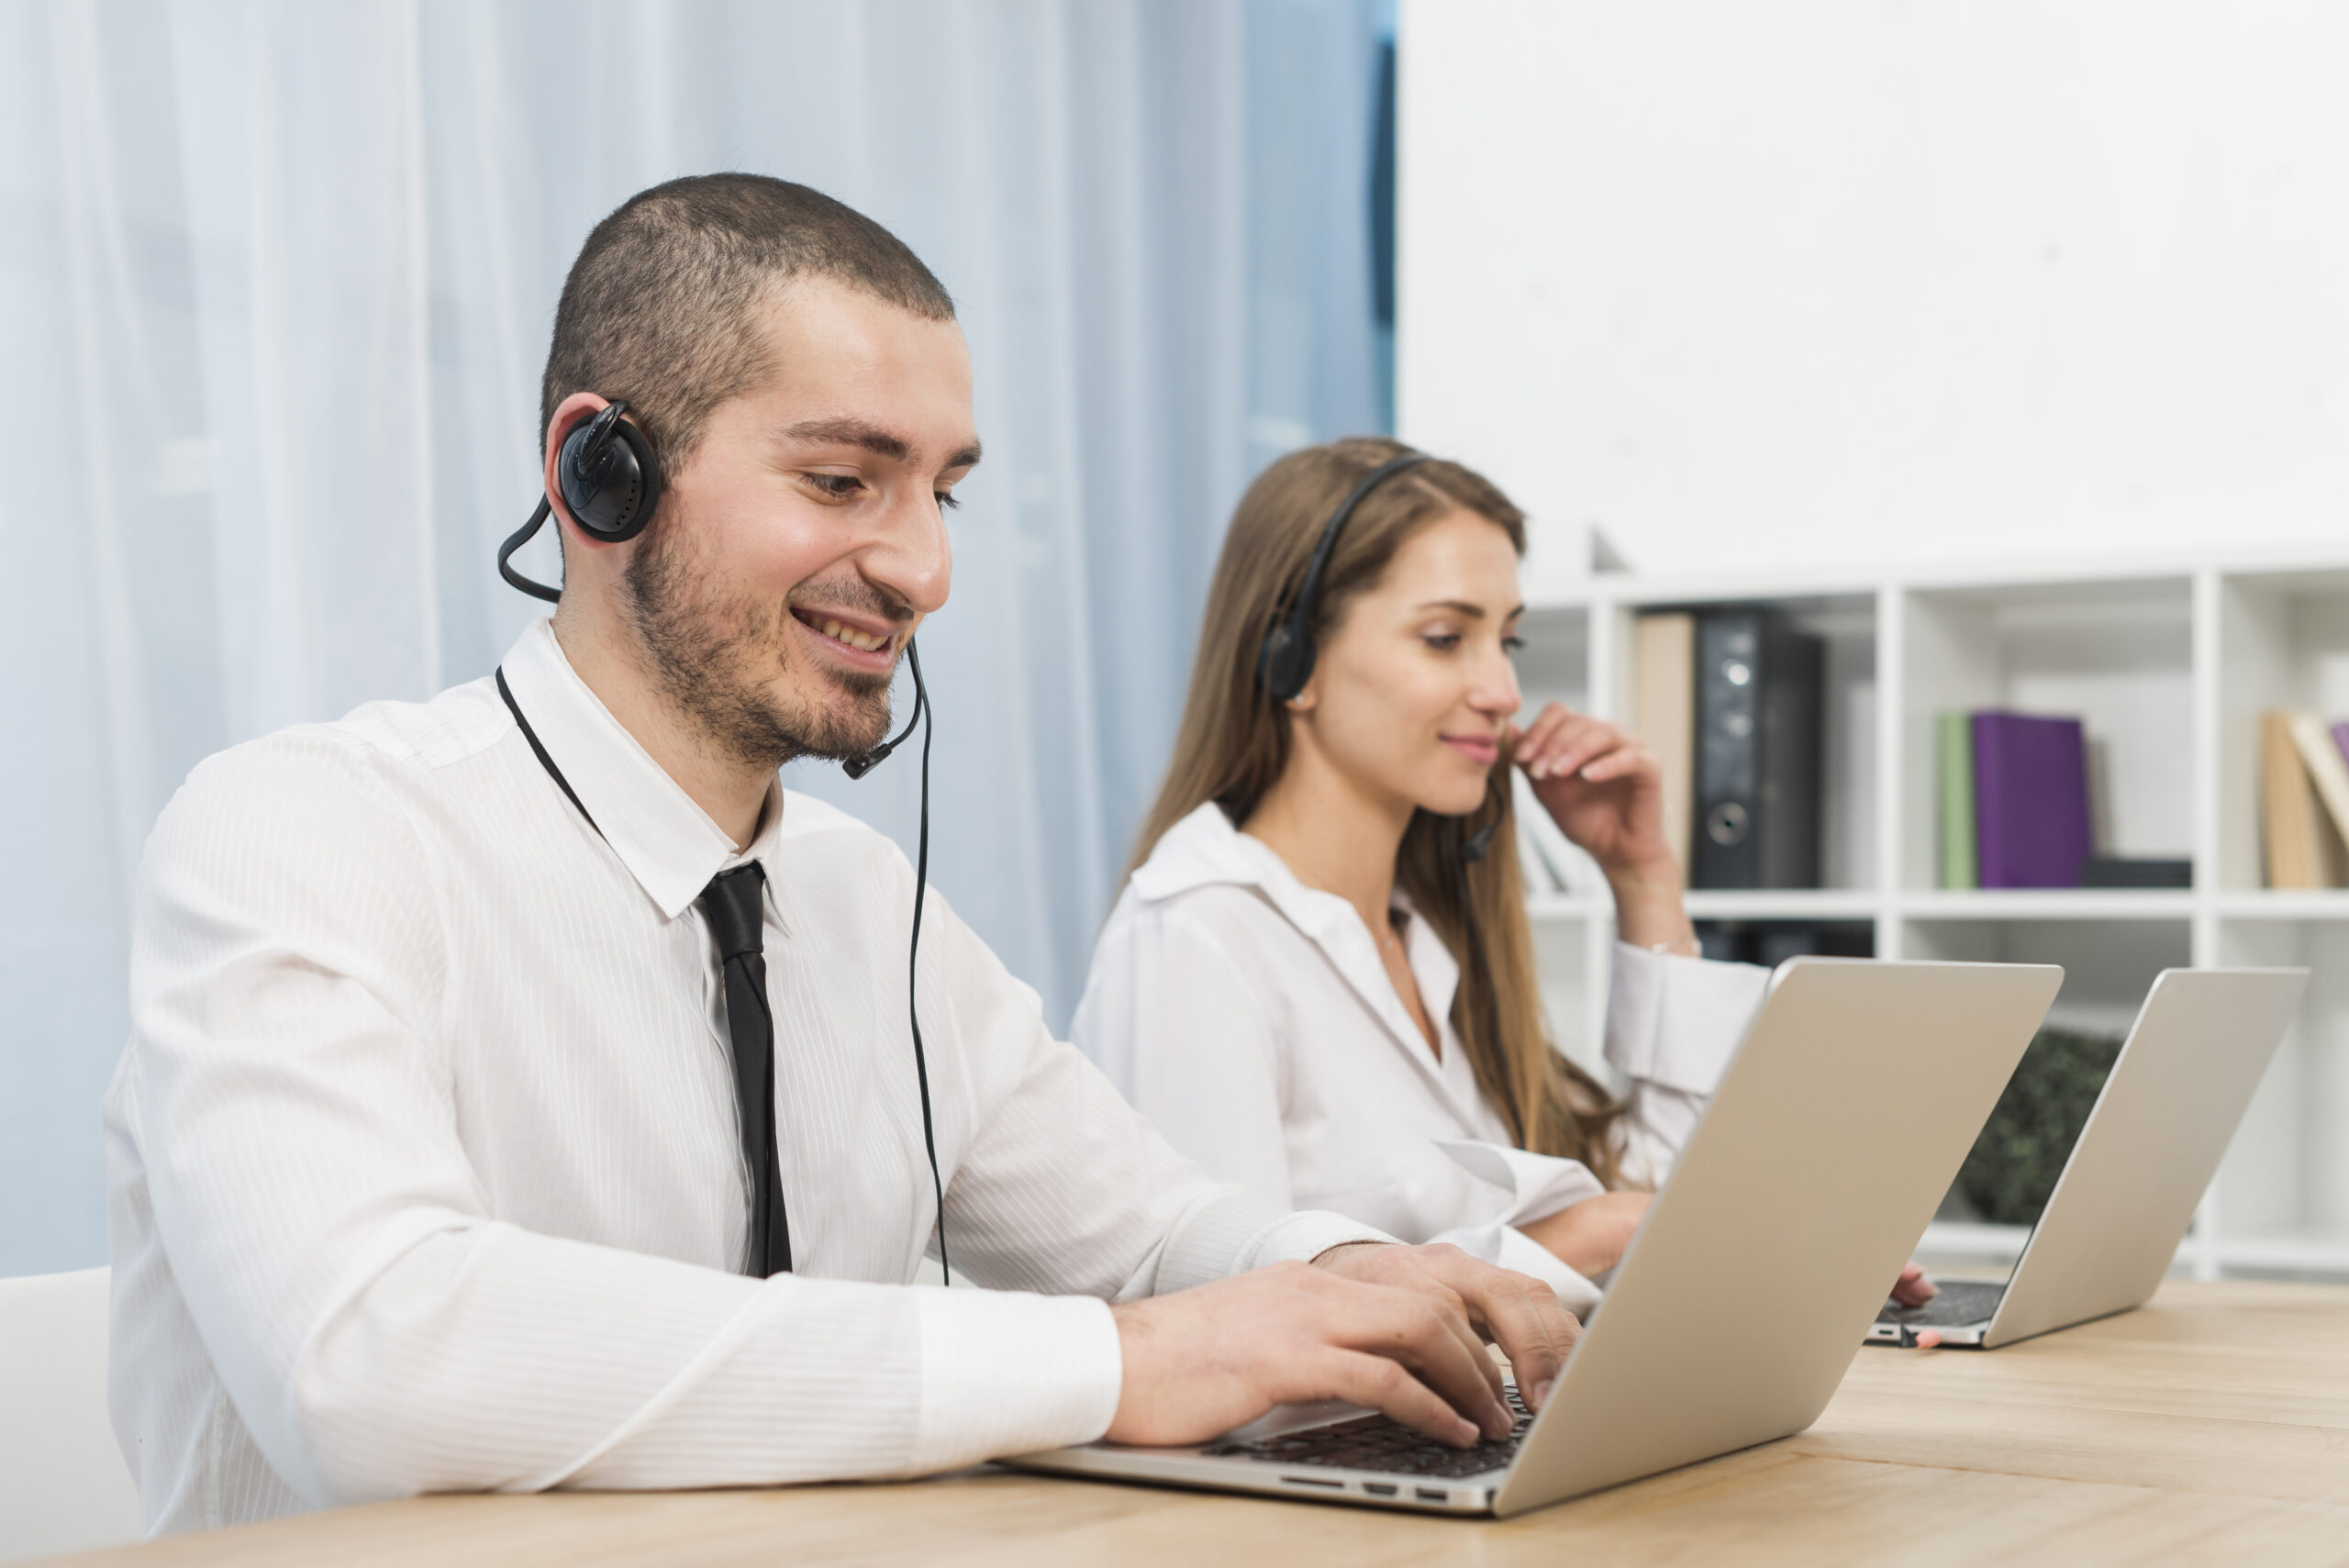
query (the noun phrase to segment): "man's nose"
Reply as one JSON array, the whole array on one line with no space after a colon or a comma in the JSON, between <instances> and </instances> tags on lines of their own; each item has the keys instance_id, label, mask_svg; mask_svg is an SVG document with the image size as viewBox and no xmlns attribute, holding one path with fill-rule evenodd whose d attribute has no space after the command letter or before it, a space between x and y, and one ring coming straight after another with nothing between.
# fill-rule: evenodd
<instances>
[{"instance_id":1,"label":"man's nose","mask_svg":"<svg viewBox=\"0 0 2349 1568\"><path fill-rule=\"evenodd\" d=\"M898 597L923 617L944 606L951 587L952 547L940 504L926 485L916 485L912 494L892 507L878 538L865 552L861 566L866 578Z\"/></svg>"}]
</instances>

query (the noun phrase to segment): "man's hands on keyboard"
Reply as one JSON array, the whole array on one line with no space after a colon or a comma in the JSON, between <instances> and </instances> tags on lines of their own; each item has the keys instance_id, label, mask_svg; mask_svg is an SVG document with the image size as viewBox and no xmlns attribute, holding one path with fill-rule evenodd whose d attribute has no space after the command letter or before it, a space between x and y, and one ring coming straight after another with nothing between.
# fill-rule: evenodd
<instances>
[{"instance_id":1,"label":"man's hands on keyboard","mask_svg":"<svg viewBox=\"0 0 2349 1568\"><path fill-rule=\"evenodd\" d=\"M1384 1416L1367 1416L1256 1440L1217 1445L1205 1451L1210 1456L1244 1457L1271 1462L1388 1472L1431 1477L1460 1478L1504 1468L1512 1461L1533 1418L1513 1387L1506 1390L1506 1399L1516 1418L1509 1435L1461 1449L1438 1444Z\"/></svg>"},{"instance_id":2,"label":"man's hands on keyboard","mask_svg":"<svg viewBox=\"0 0 2349 1568\"><path fill-rule=\"evenodd\" d=\"M1119 1404L1107 1435L1113 1441L1160 1446L1204 1441L1257 1418L1276 1405L1334 1399L1368 1407L1456 1452L1485 1440L1506 1440L1516 1424L1483 1336L1497 1340L1539 1403L1579 1329L1541 1282L1483 1263L1453 1247L1377 1244L1339 1248L1310 1265L1286 1263L1177 1293L1115 1306L1124 1372Z\"/></svg>"}]
</instances>

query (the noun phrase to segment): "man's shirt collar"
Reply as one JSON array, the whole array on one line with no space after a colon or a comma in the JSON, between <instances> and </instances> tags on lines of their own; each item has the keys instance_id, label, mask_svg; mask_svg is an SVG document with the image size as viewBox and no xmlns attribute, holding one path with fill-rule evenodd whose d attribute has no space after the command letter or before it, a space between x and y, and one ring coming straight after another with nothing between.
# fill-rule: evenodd
<instances>
[{"instance_id":1,"label":"man's shirt collar","mask_svg":"<svg viewBox=\"0 0 2349 1568\"><path fill-rule=\"evenodd\" d=\"M501 663L513 696L538 738L618 858L666 917L674 918L693 904L717 873L752 858L764 862L779 834L785 802L779 778L770 782L757 835L747 851L737 851L730 839L614 717L573 669L547 618L539 618L527 628Z\"/></svg>"}]
</instances>

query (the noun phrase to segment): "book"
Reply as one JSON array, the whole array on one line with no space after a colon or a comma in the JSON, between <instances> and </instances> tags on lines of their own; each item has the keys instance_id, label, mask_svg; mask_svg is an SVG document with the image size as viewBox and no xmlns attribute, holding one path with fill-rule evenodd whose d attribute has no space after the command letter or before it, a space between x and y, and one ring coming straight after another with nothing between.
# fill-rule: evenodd
<instances>
[{"instance_id":1,"label":"book","mask_svg":"<svg viewBox=\"0 0 2349 1568\"><path fill-rule=\"evenodd\" d=\"M2277 889L2310 889L2334 885L2325 852L2325 824L2316 792L2293 731L2293 714L2271 709L2260 715L2261 824L2267 886Z\"/></svg>"},{"instance_id":2,"label":"book","mask_svg":"<svg viewBox=\"0 0 2349 1568\"><path fill-rule=\"evenodd\" d=\"M1695 800L1690 885L1700 888L1801 888L1820 886L1825 639L1798 630L1783 615L1759 606L1734 606L1706 611L1697 618Z\"/></svg>"},{"instance_id":3,"label":"book","mask_svg":"<svg viewBox=\"0 0 2349 1568\"><path fill-rule=\"evenodd\" d=\"M1974 766L1971 715L1959 709L1940 713L1937 724L1939 886L1947 889L1974 889L1977 884Z\"/></svg>"},{"instance_id":4,"label":"book","mask_svg":"<svg viewBox=\"0 0 2349 1568\"><path fill-rule=\"evenodd\" d=\"M2079 886L2083 865L2095 851L2087 779L2085 733L2080 719L1991 710L1975 713L1970 720L1974 763L1977 882L1982 888L2057 888Z\"/></svg>"},{"instance_id":5,"label":"book","mask_svg":"<svg viewBox=\"0 0 2349 1568\"><path fill-rule=\"evenodd\" d=\"M2084 864L2080 885L2085 888L2189 888L2192 884L2192 861L2187 858L2091 856Z\"/></svg>"},{"instance_id":6,"label":"book","mask_svg":"<svg viewBox=\"0 0 2349 1568\"><path fill-rule=\"evenodd\" d=\"M2314 713L2294 713L2289 719L2292 736L2310 782L2325 812L2319 823L2318 850L2324 886L2339 886L2344 883L2344 862L2349 862L2349 848L2344 848L2344 835L2349 835L2349 767L2332 731L2323 719Z\"/></svg>"},{"instance_id":7,"label":"book","mask_svg":"<svg viewBox=\"0 0 2349 1568\"><path fill-rule=\"evenodd\" d=\"M1694 785L1695 678L1695 617L1687 613L1657 613L1639 617L1634 628L1632 728L1657 760L1662 779L1664 833L1685 875L1690 864L1690 828Z\"/></svg>"}]
</instances>

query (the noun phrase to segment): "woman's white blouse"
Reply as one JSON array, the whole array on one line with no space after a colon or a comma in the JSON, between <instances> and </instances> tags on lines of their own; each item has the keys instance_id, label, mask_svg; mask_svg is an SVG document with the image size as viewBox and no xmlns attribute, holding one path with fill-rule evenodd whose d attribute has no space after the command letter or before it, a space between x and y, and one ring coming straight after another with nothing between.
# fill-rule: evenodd
<instances>
[{"instance_id":1,"label":"woman's white blouse","mask_svg":"<svg viewBox=\"0 0 2349 1568\"><path fill-rule=\"evenodd\" d=\"M1517 1228L1604 1190L1581 1163L1512 1148L1505 1122L1483 1097L1448 1018L1459 974L1454 959L1424 920L1407 921L1407 956L1443 1051L1432 1053L1381 965L1373 936L1346 899L1304 886L1267 844L1238 831L1211 802L1172 828L1128 884L1101 935L1071 1037L1173 1143L1222 1180L1246 1183L1276 1207L1334 1210L1412 1242L1444 1241L1549 1282L1570 1310L1587 1311L1600 1291ZM1668 1172L1761 999L1769 972L1753 966L1664 956L1617 944L1604 1051L1630 1083L1622 1152L1625 1179L1655 1184Z\"/></svg>"}]
</instances>

